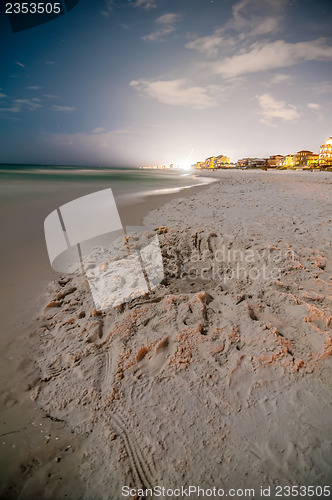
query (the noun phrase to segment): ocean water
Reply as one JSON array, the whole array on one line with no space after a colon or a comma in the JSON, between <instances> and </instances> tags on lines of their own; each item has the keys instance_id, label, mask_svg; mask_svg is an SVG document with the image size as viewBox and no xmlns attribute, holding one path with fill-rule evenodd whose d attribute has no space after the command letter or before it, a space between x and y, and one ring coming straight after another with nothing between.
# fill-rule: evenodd
<instances>
[{"instance_id":1,"label":"ocean water","mask_svg":"<svg viewBox=\"0 0 332 500\"><path fill-rule=\"evenodd\" d=\"M0 203L21 197L25 198L33 195L41 197L45 194L67 191L78 192L93 192L100 189L112 188L114 194L119 195L139 193L150 194L163 194L206 182L203 178L194 173L174 170L150 170L96 167L92 167L33 165L8 165L2 164L0 168Z\"/></svg>"},{"instance_id":2,"label":"ocean water","mask_svg":"<svg viewBox=\"0 0 332 500\"><path fill-rule=\"evenodd\" d=\"M104 189L112 189L123 225L136 225L137 221L132 221L137 214L139 203L145 199L149 207L148 195L166 194L210 181L194 173L166 170L141 170L91 167L71 167L39 165L0 165L0 227L1 235L0 256L1 274L0 297L0 314L2 318L2 329L0 337L0 348L14 337L20 333L20 328L14 333L19 324L18 319L21 313L26 317L26 309L31 303L31 311L35 308L35 299L42 294L46 284L57 276L51 268L47 252L44 233L44 221L49 214L62 205L82 196Z\"/></svg>"}]
</instances>

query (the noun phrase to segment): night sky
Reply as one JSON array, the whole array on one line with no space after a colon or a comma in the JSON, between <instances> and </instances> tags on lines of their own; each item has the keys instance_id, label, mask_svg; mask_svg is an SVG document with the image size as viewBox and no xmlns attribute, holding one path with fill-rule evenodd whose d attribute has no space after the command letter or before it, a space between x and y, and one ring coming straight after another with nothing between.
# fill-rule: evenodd
<instances>
[{"instance_id":1,"label":"night sky","mask_svg":"<svg viewBox=\"0 0 332 500\"><path fill-rule=\"evenodd\" d=\"M80 0L77 6L59 18L31 29L13 33L7 16L1 10L0 31L1 50L0 95L0 162L126 166L139 166L144 164L194 162L216 154L226 154L234 161L243 156L267 156L273 154L289 154L305 148L319 153L320 144L332 135L332 0Z\"/></svg>"}]
</instances>

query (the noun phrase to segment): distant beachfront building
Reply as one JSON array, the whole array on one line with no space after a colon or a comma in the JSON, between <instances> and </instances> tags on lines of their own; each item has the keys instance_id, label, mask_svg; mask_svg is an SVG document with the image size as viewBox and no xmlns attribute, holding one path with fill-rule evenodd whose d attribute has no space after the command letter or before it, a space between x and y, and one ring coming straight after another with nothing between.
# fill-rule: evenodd
<instances>
[{"instance_id":1,"label":"distant beachfront building","mask_svg":"<svg viewBox=\"0 0 332 500\"><path fill-rule=\"evenodd\" d=\"M203 168L214 168L214 163L215 157L213 156L208 158L205 161L205 167Z\"/></svg>"},{"instance_id":2,"label":"distant beachfront building","mask_svg":"<svg viewBox=\"0 0 332 500\"><path fill-rule=\"evenodd\" d=\"M295 163L295 155L291 154L287 155L286 154L284 161L284 165L286 168L293 167L294 167Z\"/></svg>"},{"instance_id":3,"label":"distant beachfront building","mask_svg":"<svg viewBox=\"0 0 332 500\"><path fill-rule=\"evenodd\" d=\"M278 167L283 166L285 157L282 155L271 155L267 160L267 166L271 168L275 168Z\"/></svg>"},{"instance_id":4,"label":"distant beachfront building","mask_svg":"<svg viewBox=\"0 0 332 500\"><path fill-rule=\"evenodd\" d=\"M267 162L265 158L250 158L249 160L248 167L251 167L264 168L267 166Z\"/></svg>"},{"instance_id":5,"label":"distant beachfront building","mask_svg":"<svg viewBox=\"0 0 332 500\"><path fill-rule=\"evenodd\" d=\"M308 156L307 161L307 166L310 167L318 167L319 163L319 154L314 154L313 152L313 154Z\"/></svg>"},{"instance_id":6,"label":"distant beachfront building","mask_svg":"<svg viewBox=\"0 0 332 500\"><path fill-rule=\"evenodd\" d=\"M266 168L267 164L267 160L264 158L244 158L237 161L237 167L246 168Z\"/></svg>"},{"instance_id":7,"label":"distant beachfront building","mask_svg":"<svg viewBox=\"0 0 332 500\"><path fill-rule=\"evenodd\" d=\"M248 164L249 158L242 158L237 161L237 167L244 168L248 166Z\"/></svg>"},{"instance_id":8,"label":"distant beachfront building","mask_svg":"<svg viewBox=\"0 0 332 500\"><path fill-rule=\"evenodd\" d=\"M194 168L201 169L212 169L217 168L228 167L229 165L229 157L228 157L224 155L219 155L217 156L213 156L209 157L203 162L199 161L194 165Z\"/></svg>"},{"instance_id":9,"label":"distant beachfront building","mask_svg":"<svg viewBox=\"0 0 332 500\"><path fill-rule=\"evenodd\" d=\"M214 162L214 168L219 168L227 166L228 168L229 164L229 157L228 157L224 155L219 155L215 157Z\"/></svg>"},{"instance_id":10,"label":"distant beachfront building","mask_svg":"<svg viewBox=\"0 0 332 500\"><path fill-rule=\"evenodd\" d=\"M332 166L332 137L329 137L325 143L326 144L321 145L320 149L319 160L319 165L323 165Z\"/></svg>"},{"instance_id":11,"label":"distant beachfront building","mask_svg":"<svg viewBox=\"0 0 332 500\"><path fill-rule=\"evenodd\" d=\"M307 165L307 161L313 154L313 152L308 150L300 150L302 151L298 151L294 157L294 165L302 167Z\"/></svg>"}]
</instances>

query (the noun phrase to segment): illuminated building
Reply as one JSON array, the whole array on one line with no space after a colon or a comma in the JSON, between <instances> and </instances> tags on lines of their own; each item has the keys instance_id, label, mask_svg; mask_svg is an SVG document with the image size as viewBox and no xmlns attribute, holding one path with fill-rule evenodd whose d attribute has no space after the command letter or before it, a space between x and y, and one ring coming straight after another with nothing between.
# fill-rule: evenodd
<instances>
[{"instance_id":1,"label":"illuminated building","mask_svg":"<svg viewBox=\"0 0 332 500\"><path fill-rule=\"evenodd\" d=\"M284 156L282 155L271 155L267 160L267 166L271 168L275 168L278 167L283 166L284 162Z\"/></svg>"},{"instance_id":2,"label":"illuminated building","mask_svg":"<svg viewBox=\"0 0 332 500\"><path fill-rule=\"evenodd\" d=\"M223 155L219 155L215 157L214 162L214 168L218 168L222 167L229 166L229 157L227 157Z\"/></svg>"},{"instance_id":3,"label":"illuminated building","mask_svg":"<svg viewBox=\"0 0 332 500\"><path fill-rule=\"evenodd\" d=\"M307 159L307 166L310 167L317 167L319 163L319 154L311 154L313 155L309 155Z\"/></svg>"},{"instance_id":4,"label":"illuminated building","mask_svg":"<svg viewBox=\"0 0 332 500\"><path fill-rule=\"evenodd\" d=\"M308 150L302 150L297 152L294 158L294 165L302 167L307 165L307 161L310 156L313 155L313 152Z\"/></svg>"},{"instance_id":5,"label":"illuminated building","mask_svg":"<svg viewBox=\"0 0 332 500\"><path fill-rule=\"evenodd\" d=\"M265 168L267 164L265 158L249 158L248 167Z\"/></svg>"},{"instance_id":6,"label":"illuminated building","mask_svg":"<svg viewBox=\"0 0 332 500\"><path fill-rule=\"evenodd\" d=\"M288 168L290 167L294 167L295 163L295 155L289 154L291 155L286 155L284 162L284 166Z\"/></svg>"},{"instance_id":7,"label":"illuminated building","mask_svg":"<svg viewBox=\"0 0 332 500\"><path fill-rule=\"evenodd\" d=\"M242 167L240 168L247 167L248 165L248 160L250 159L246 158L242 158L237 161L237 167Z\"/></svg>"},{"instance_id":8,"label":"illuminated building","mask_svg":"<svg viewBox=\"0 0 332 500\"><path fill-rule=\"evenodd\" d=\"M205 164L204 168L214 168L214 161L215 157L213 156L211 157L210 157L205 160Z\"/></svg>"},{"instance_id":9,"label":"illuminated building","mask_svg":"<svg viewBox=\"0 0 332 500\"><path fill-rule=\"evenodd\" d=\"M264 158L244 158L239 160L238 159L237 165L238 167L251 168L265 168L267 165L267 160Z\"/></svg>"},{"instance_id":10,"label":"illuminated building","mask_svg":"<svg viewBox=\"0 0 332 500\"><path fill-rule=\"evenodd\" d=\"M319 165L325 166L332 166L332 137L329 137L325 143L326 144L321 145L319 157Z\"/></svg>"}]
</instances>

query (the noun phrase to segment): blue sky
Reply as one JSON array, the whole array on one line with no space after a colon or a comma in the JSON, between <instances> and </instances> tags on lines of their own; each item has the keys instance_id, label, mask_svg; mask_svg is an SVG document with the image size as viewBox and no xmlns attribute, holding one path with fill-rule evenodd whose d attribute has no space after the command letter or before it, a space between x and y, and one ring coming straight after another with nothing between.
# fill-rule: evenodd
<instances>
[{"instance_id":1,"label":"blue sky","mask_svg":"<svg viewBox=\"0 0 332 500\"><path fill-rule=\"evenodd\" d=\"M2 10L0 24L1 56L0 93L0 162L133 166L147 164L181 162L188 158L193 162L215 154L226 154L234 161L243 156L266 156L272 154L286 154L308 148L318 153L320 144L332 134L332 2L328 0L188 0L80 0L77 6L65 15L43 25L13 34L8 20Z\"/></svg>"}]
</instances>

